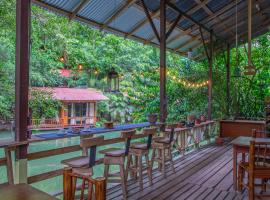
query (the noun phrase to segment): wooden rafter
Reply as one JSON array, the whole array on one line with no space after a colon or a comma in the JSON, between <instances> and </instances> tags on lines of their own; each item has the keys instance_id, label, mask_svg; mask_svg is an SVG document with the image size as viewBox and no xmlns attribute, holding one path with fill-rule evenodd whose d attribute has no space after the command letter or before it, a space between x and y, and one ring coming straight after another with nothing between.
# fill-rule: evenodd
<instances>
[{"instance_id":1,"label":"wooden rafter","mask_svg":"<svg viewBox=\"0 0 270 200\"><path fill-rule=\"evenodd\" d=\"M158 41L160 42L160 37L158 32L154 23L147 7L144 1L145 0L141 0L142 5L145 13L151 26L154 33Z\"/></svg>"},{"instance_id":2,"label":"wooden rafter","mask_svg":"<svg viewBox=\"0 0 270 200\"><path fill-rule=\"evenodd\" d=\"M214 15L211 15L205 18L201 23L206 24L208 23L216 17L223 14L224 13L228 10L235 6L235 2L233 2L229 4L213 14ZM195 30L195 26L197 25L194 25L190 27L186 32L186 34L189 34ZM194 36L196 38L200 38L200 32L199 34ZM241 2L241 0L237 0L237 3ZM201 6L203 5L205 4L201 4ZM188 42L187 45L189 44ZM191 42L193 42L192 40Z\"/></svg>"},{"instance_id":3,"label":"wooden rafter","mask_svg":"<svg viewBox=\"0 0 270 200\"><path fill-rule=\"evenodd\" d=\"M210 16L214 14L208 7L207 4L203 4L205 5L202 5L203 10ZM218 16L215 18L214 18L216 21L226 29L228 29L228 26L224 23L223 22ZM198 4L202 4L201 0L196 0L194 1ZM233 37L234 36L234 32L230 31L230 33Z\"/></svg>"},{"instance_id":4,"label":"wooden rafter","mask_svg":"<svg viewBox=\"0 0 270 200\"><path fill-rule=\"evenodd\" d=\"M166 35L166 39L168 39L170 35L173 31L176 26L180 20L182 16L183 15L179 14L170 27L171 28L167 31Z\"/></svg>"},{"instance_id":5,"label":"wooden rafter","mask_svg":"<svg viewBox=\"0 0 270 200\"><path fill-rule=\"evenodd\" d=\"M108 25L119 16L125 11L133 4L137 2L139 0L128 0L126 3L119 7L117 11L110 17L107 19L106 20L104 23L104 25Z\"/></svg>"},{"instance_id":6,"label":"wooden rafter","mask_svg":"<svg viewBox=\"0 0 270 200\"><path fill-rule=\"evenodd\" d=\"M133 34L147 23L148 23L148 19L146 18L137 25L129 32L127 36L133 35ZM160 10L156 10L158 11L153 12L150 14L152 18L153 18L159 15L160 14Z\"/></svg>"},{"instance_id":7,"label":"wooden rafter","mask_svg":"<svg viewBox=\"0 0 270 200\"><path fill-rule=\"evenodd\" d=\"M203 44L206 56L207 56L208 60L210 60L210 56L208 52L205 40L203 34L201 27L199 27L200 32L202 41L203 41Z\"/></svg>"},{"instance_id":8,"label":"wooden rafter","mask_svg":"<svg viewBox=\"0 0 270 200\"><path fill-rule=\"evenodd\" d=\"M78 4L73 10L69 17L70 20L72 20L79 12L84 6L85 4L86 6L86 2L87 3L91 0L81 0L79 4L78 2Z\"/></svg>"}]
</instances>

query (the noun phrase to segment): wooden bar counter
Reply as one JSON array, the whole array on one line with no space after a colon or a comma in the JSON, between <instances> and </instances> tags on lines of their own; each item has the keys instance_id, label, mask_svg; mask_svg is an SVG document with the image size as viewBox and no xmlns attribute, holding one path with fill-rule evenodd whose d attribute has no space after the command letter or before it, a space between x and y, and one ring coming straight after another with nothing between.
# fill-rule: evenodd
<instances>
[{"instance_id":1,"label":"wooden bar counter","mask_svg":"<svg viewBox=\"0 0 270 200\"><path fill-rule=\"evenodd\" d=\"M265 121L261 121L245 120L221 120L220 123L220 137L231 137L246 136L251 137L252 135L252 129L261 130L261 131L265 130Z\"/></svg>"}]
</instances>

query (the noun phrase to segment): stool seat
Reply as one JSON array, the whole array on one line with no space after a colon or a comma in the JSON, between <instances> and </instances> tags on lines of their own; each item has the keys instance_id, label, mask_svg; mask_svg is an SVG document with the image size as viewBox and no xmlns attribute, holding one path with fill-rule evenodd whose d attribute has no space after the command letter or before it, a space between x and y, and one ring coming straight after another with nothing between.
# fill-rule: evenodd
<instances>
[{"instance_id":1,"label":"stool seat","mask_svg":"<svg viewBox=\"0 0 270 200\"><path fill-rule=\"evenodd\" d=\"M75 176L84 177L89 177L93 175L93 171L92 168L72 168L72 172Z\"/></svg>"},{"instance_id":2,"label":"stool seat","mask_svg":"<svg viewBox=\"0 0 270 200\"><path fill-rule=\"evenodd\" d=\"M78 157L73 158L69 159L63 160L60 162L65 165L67 165L73 168L85 167L86 166L89 164L89 157L87 156L80 156Z\"/></svg>"},{"instance_id":3,"label":"stool seat","mask_svg":"<svg viewBox=\"0 0 270 200\"><path fill-rule=\"evenodd\" d=\"M170 139L168 138L164 138L156 140L153 142L160 143L170 144Z\"/></svg>"},{"instance_id":4,"label":"stool seat","mask_svg":"<svg viewBox=\"0 0 270 200\"><path fill-rule=\"evenodd\" d=\"M147 150L147 144L145 143L141 143L137 142L139 143L132 143L130 147L130 148L139 149Z\"/></svg>"},{"instance_id":5,"label":"stool seat","mask_svg":"<svg viewBox=\"0 0 270 200\"><path fill-rule=\"evenodd\" d=\"M99 151L99 153L104 154L106 156L118 157L125 156L125 149L115 148L111 148L107 149Z\"/></svg>"}]
</instances>

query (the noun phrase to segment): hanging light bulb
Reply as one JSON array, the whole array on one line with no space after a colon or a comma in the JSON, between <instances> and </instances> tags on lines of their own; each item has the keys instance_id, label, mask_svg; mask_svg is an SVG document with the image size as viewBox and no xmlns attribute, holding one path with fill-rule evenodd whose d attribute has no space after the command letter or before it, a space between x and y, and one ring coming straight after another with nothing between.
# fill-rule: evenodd
<instances>
[{"instance_id":1,"label":"hanging light bulb","mask_svg":"<svg viewBox=\"0 0 270 200\"><path fill-rule=\"evenodd\" d=\"M59 58L60 62L64 63L65 62L65 58L62 56Z\"/></svg>"},{"instance_id":2,"label":"hanging light bulb","mask_svg":"<svg viewBox=\"0 0 270 200\"><path fill-rule=\"evenodd\" d=\"M78 64L78 66L77 67L80 72L83 68L83 65L82 64Z\"/></svg>"},{"instance_id":3,"label":"hanging light bulb","mask_svg":"<svg viewBox=\"0 0 270 200\"><path fill-rule=\"evenodd\" d=\"M187 54L189 59L191 59L193 54L192 52L192 48L191 50L190 48Z\"/></svg>"}]
</instances>

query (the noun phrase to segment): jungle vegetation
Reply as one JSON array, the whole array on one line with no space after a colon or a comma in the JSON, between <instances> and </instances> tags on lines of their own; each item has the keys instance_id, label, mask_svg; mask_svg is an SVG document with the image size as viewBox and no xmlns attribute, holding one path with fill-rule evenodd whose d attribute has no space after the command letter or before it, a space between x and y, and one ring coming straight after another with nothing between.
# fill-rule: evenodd
<instances>
[{"instance_id":1,"label":"jungle vegetation","mask_svg":"<svg viewBox=\"0 0 270 200\"><path fill-rule=\"evenodd\" d=\"M106 75L110 69L114 68L120 75L120 94L105 93L111 100L99 104L99 112L101 120L106 113L111 115L114 121L121 122L134 122L145 121L147 113L159 113L159 49L154 47L142 44L91 28L78 22L72 21L39 8L32 5L30 86L58 86L67 83L68 87L92 87L102 90L106 90ZM215 54L213 73L213 118L219 118L243 116L249 118L259 118L264 116L264 98L270 95L269 85L270 81L269 63L270 55L270 32L269 32L253 40L253 62L256 67L256 76L235 76L235 70L244 71L243 66L247 65L246 44L239 45L239 68L236 68L236 50L232 47L231 54L231 89L230 114L226 113L226 59L225 52L221 51ZM170 75L167 79L167 89L168 121L179 121L189 114L201 115L207 113L207 87L191 87L181 84L178 80L194 82L202 82L208 80L208 64L207 59L199 61L193 61L167 51L167 69ZM15 0L0 1L0 119L7 122L13 119L14 113L15 89L14 91L15 77ZM41 94L36 94L37 98L30 99L30 106L39 116L41 108L43 117L53 117L57 109L58 104L51 100L45 101ZM71 69L74 74L74 78L62 78L57 71L65 67ZM60 56L65 56L65 63L59 61ZM80 63L83 67L82 72L76 69Z\"/></svg>"}]
</instances>

